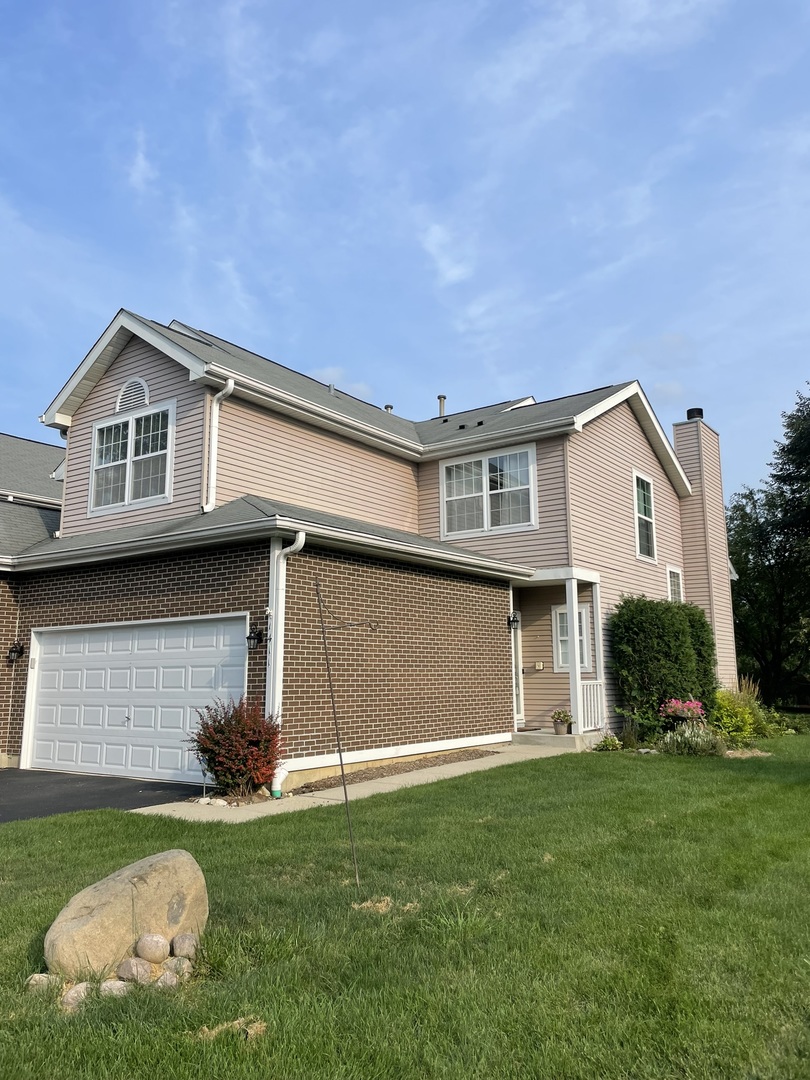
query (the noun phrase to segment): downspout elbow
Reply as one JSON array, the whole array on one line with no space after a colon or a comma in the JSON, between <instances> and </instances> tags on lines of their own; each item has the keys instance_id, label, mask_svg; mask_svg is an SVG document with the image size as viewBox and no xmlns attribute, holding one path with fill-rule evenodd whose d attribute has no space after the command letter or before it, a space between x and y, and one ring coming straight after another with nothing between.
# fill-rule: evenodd
<instances>
[{"instance_id":1,"label":"downspout elbow","mask_svg":"<svg viewBox=\"0 0 810 1080\"><path fill-rule=\"evenodd\" d=\"M209 447L208 492L208 498L201 508L203 514L211 512L216 507L216 473L217 467L219 423L220 409L222 402L232 394L234 389L234 380L229 378L222 390L217 393L213 399Z\"/></svg>"},{"instance_id":2,"label":"downspout elbow","mask_svg":"<svg viewBox=\"0 0 810 1080\"><path fill-rule=\"evenodd\" d=\"M291 545L281 550L280 555L286 560L288 557L301 551L306 541L306 533L303 529L296 532L294 541Z\"/></svg>"}]
</instances>

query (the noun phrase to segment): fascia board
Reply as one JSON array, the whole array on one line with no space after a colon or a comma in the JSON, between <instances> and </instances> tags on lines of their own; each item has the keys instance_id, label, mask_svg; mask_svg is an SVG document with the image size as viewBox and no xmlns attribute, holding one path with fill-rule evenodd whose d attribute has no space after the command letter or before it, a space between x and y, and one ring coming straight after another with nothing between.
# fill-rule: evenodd
<instances>
[{"instance_id":1,"label":"fascia board","mask_svg":"<svg viewBox=\"0 0 810 1080\"><path fill-rule=\"evenodd\" d=\"M422 456L422 460L432 460L448 457L455 457L471 451L482 450L528 441L534 438L547 438L557 435L568 434L578 429L575 417L566 417L544 422L511 427L498 432L488 432L440 443L426 444Z\"/></svg>"},{"instance_id":2,"label":"fascia board","mask_svg":"<svg viewBox=\"0 0 810 1080\"><path fill-rule=\"evenodd\" d=\"M488 559L449 549L440 551L421 548L417 545L382 537L371 537L361 533L318 525L307 521L274 516L256 521L210 527L204 530L133 540L112 541L105 544L92 544L62 552L25 553L0 560L0 566L12 570L51 569L95 562L138 557L172 551L197 548L223 542L245 542L269 537L278 533L293 535L301 530L330 546L396 557L402 560L427 565L435 565L507 580L514 578L523 580L532 576L532 568Z\"/></svg>"},{"instance_id":3,"label":"fascia board","mask_svg":"<svg viewBox=\"0 0 810 1080\"><path fill-rule=\"evenodd\" d=\"M217 381L234 378L237 395L265 406L271 405L278 411L293 418L345 436L349 433L356 440L412 460L419 460L422 456L421 444L382 430L279 389L249 378L222 364L208 364L204 375Z\"/></svg>"},{"instance_id":4,"label":"fascia board","mask_svg":"<svg viewBox=\"0 0 810 1080\"><path fill-rule=\"evenodd\" d=\"M205 363L171 341L130 313L122 310L115 317L54 400L40 417L40 421L47 426L57 428L69 428L74 413L98 381L102 374L109 368L131 336L137 336L189 370L190 378L201 378L205 372Z\"/></svg>"},{"instance_id":5,"label":"fascia board","mask_svg":"<svg viewBox=\"0 0 810 1080\"><path fill-rule=\"evenodd\" d=\"M622 403L627 401L654 450L678 495L683 498L692 494L691 485L641 386L636 380L615 394L589 409L577 415L578 429Z\"/></svg>"},{"instance_id":6,"label":"fascia board","mask_svg":"<svg viewBox=\"0 0 810 1080\"><path fill-rule=\"evenodd\" d=\"M567 566L563 567L541 568L534 570L529 580L523 580L512 582L518 587L528 587L563 583L567 580L572 579L585 584L600 584L601 576L599 572L583 567Z\"/></svg>"},{"instance_id":7,"label":"fascia board","mask_svg":"<svg viewBox=\"0 0 810 1080\"><path fill-rule=\"evenodd\" d=\"M0 501L13 503L19 505L32 506L45 509L61 509L62 505L62 498L52 498L29 493L6 490L0 490Z\"/></svg>"}]
</instances>

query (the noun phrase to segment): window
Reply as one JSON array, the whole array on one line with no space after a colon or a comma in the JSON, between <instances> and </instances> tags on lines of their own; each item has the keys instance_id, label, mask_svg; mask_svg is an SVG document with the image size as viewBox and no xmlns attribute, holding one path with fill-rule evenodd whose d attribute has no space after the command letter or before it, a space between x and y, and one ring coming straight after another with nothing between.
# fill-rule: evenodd
<instances>
[{"instance_id":1,"label":"window","mask_svg":"<svg viewBox=\"0 0 810 1080\"><path fill-rule=\"evenodd\" d=\"M668 591L668 599L672 601L683 602L684 598L682 574L679 569L672 567L667 567Z\"/></svg>"},{"instance_id":2,"label":"window","mask_svg":"<svg viewBox=\"0 0 810 1080\"><path fill-rule=\"evenodd\" d=\"M567 605L552 607L553 655L555 672L570 671L570 637ZM578 604L578 630L580 670L587 672L592 670L590 636L590 604Z\"/></svg>"},{"instance_id":3,"label":"window","mask_svg":"<svg viewBox=\"0 0 810 1080\"><path fill-rule=\"evenodd\" d=\"M639 557L652 560L656 559L653 508L653 492L652 481L638 474L634 474L635 484L635 496L637 552Z\"/></svg>"},{"instance_id":4,"label":"window","mask_svg":"<svg viewBox=\"0 0 810 1080\"><path fill-rule=\"evenodd\" d=\"M95 425L93 445L93 471L90 507L93 513L170 501L170 462L174 417L174 401L153 410L137 412Z\"/></svg>"},{"instance_id":5,"label":"window","mask_svg":"<svg viewBox=\"0 0 810 1080\"><path fill-rule=\"evenodd\" d=\"M479 532L517 530L534 527L535 522L533 493L535 489L535 464L533 448L517 447L490 455L442 463L441 470L443 489L443 535L454 536Z\"/></svg>"}]
</instances>

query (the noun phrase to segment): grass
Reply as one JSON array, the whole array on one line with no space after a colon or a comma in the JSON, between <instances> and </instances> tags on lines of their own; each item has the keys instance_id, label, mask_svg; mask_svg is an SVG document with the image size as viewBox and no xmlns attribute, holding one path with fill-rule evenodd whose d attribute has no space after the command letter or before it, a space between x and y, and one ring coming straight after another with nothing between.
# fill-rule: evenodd
<instances>
[{"instance_id":1,"label":"grass","mask_svg":"<svg viewBox=\"0 0 810 1080\"><path fill-rule=\"evenodd\" d=\"M341 809L316 810L241 825L197 825L106 810L0 826L0 1074L12 1080L90 1080L113 1075L123 1080L379 1078L659 1078L783 1080L810 1076L810 735L770 740L771 758L732 760L610 754L574 755L498 769L359 802L352 808L363 887L356 893ZM50 1002L22 992L25 977L40 967L46 928L73 893L124 864L170 846L190 849L207 875L211 905L202 976L171 995L138 989L125 999L92 999L74 1016L63 1015ZM233 1032L202 1042L194 1033L246 1015L266 1021L267 1035L249 1041Z\"/></svg>"}]
</instances>

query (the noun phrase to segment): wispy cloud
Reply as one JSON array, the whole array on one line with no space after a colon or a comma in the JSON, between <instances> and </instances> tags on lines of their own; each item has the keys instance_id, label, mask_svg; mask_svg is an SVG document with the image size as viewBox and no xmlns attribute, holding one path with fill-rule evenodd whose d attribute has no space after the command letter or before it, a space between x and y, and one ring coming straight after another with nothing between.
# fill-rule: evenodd
<instances>
[{"instance_id":1,"label":"wispy cloud","mask_svg":"<svg viewBox=\"0 0 810 1080\"><path fill-rule=\"evenodd\" d=\"M437 276L438 284L443 287L456 284L468 279L473 275L475 266L471 251L472 244L469 240L460 242L445 226L433 221L420 234L419 239L423 248L433 261Z\"/></svg>"},{"instance_id":2,"label":"wispy cloud","mask_svg":"<svg viewBox=\"0 0 810 1080\"><path fill-rule=\"evenodd\" d=\"M128 180L130 184L139 194L143 193L158 176L158 170L151 162L147 154L146 143L146 136L143 128L139 128L136 133L135 140L135 149L127 170Z\"/></svg>"}]
</instances>

